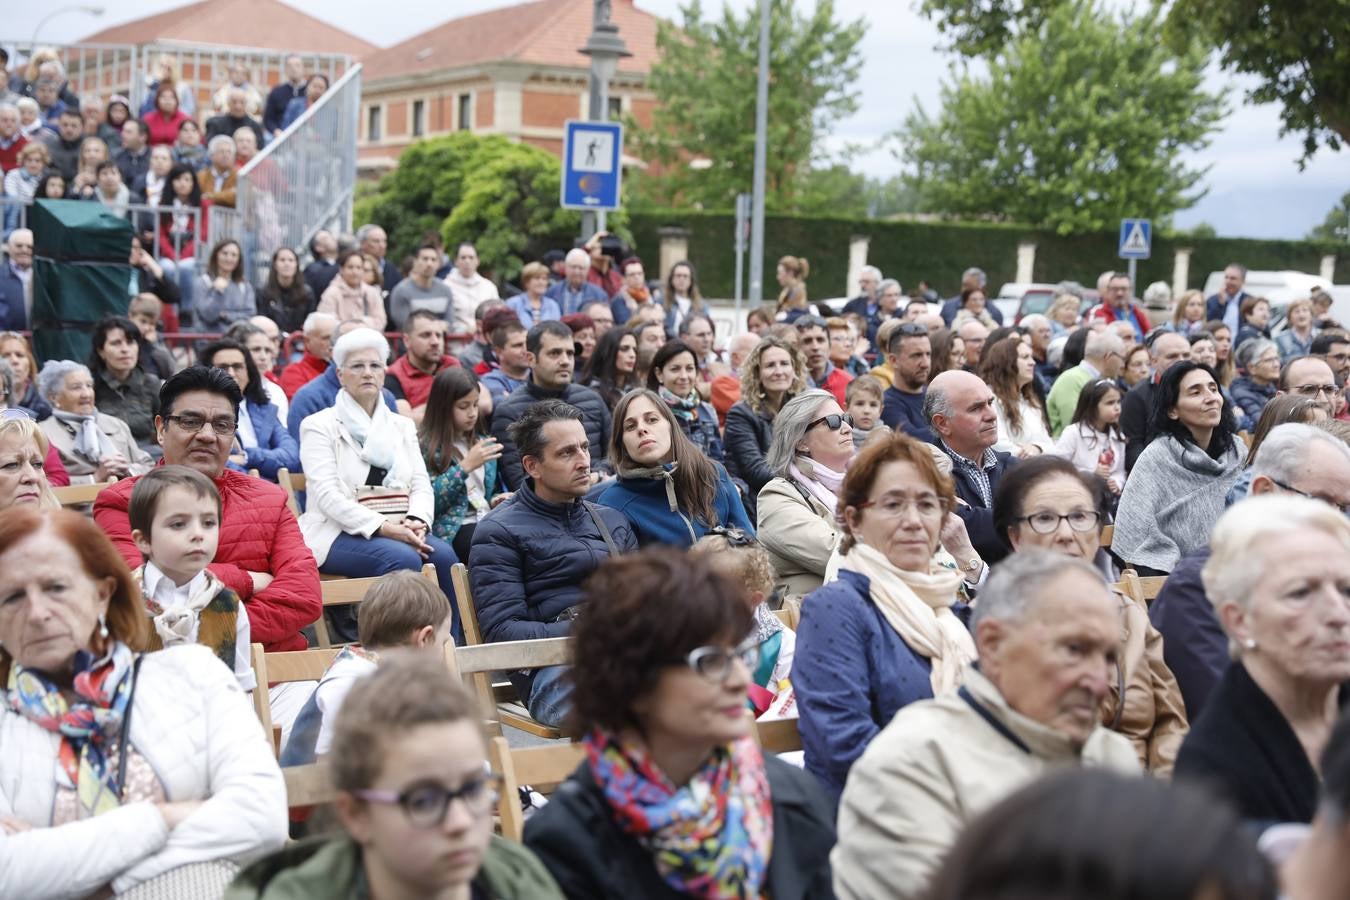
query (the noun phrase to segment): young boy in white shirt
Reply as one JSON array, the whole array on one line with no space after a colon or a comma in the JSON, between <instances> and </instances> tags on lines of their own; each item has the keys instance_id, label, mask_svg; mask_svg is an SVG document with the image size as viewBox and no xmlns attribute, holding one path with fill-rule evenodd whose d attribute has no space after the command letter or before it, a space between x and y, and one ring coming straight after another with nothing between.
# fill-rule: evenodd
<instances>
[{"instance_id":1,"label":"young boy in white shirt","mask_svg":"<svg viewBox=\"0 0 1350 900\"><path fill-rule=\"evenodd\" d=\"M222 502L215 484L203 474L185 466L169 465L157 467L138 479L130 496L128 514L133 541L147 561L133 573L152 623L151 650L187 643L199 643L210 648L234 673L246 693L257 687L250 663L250 629L246 611L236 594L205 568L214 560L218 544Z\"/></svg>"}]
</instances>

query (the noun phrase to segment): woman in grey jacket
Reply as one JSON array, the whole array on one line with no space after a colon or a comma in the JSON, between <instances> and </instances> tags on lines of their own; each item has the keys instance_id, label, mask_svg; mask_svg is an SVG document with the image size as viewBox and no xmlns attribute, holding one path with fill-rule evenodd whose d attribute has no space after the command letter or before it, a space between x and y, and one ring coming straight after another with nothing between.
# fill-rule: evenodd
<instances>
[{"instance_id":1,"label":"woman in grey jacket","mask_svg":"<svg viewBox=\"0 0 1350 900\"><path fill-rule=\"evenodd\" d=\"M235 322L248 319L257 314L255 288L244 278L245 268L240 244L231 238L220 242L213 248L204 273L200 279L196 309L196 321L201 330L209 332L222 332Z\"/></svg>"}]
</instances>

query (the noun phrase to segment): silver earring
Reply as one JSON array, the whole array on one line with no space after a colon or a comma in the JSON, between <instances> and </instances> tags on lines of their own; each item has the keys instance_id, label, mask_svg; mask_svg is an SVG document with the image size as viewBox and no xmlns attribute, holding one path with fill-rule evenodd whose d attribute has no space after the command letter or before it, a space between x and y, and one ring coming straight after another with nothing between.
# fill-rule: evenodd
<instances>
[{"instance_id":1,"label":"silver earring","mask_svg":"<svg viewBox=\"0 0 1350 900\"><path fill-rule=\"evenodd\" d=\"M1244 648L1249 651L1257 649L1257 641L1253 638L1247 638L1243 643Z\"/></svg>"},{"instance_id":2,"label":"silver earring","mask_svg":"<svg viewBox=\"0 0 1350 900\"><path fill-rule=\"evenodd\" d=\"M99 615L99 623L100 627L99 631L100 637L106 639L109 635L109 631L107 625L105 616L102 614Z\"/></svg>"}]
</instances>

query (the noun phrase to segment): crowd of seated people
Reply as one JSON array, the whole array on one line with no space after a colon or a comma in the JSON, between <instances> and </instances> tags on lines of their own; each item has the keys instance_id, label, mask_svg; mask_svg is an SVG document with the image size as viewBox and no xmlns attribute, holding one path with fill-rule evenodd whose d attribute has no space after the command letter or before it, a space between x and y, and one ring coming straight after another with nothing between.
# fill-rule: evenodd
<instances>
[{"instance_id":1,"label":"crowd of seated people","mask_svg":"<svg viewBox=\"0 0 1350 900\"><path fill-rule=\"evenodd\" d=\"M1344 441L1350 338L1332 323L1291 322L1294 338L1269 340L1258 305L1225 295L1153 329L1125 293L1082 319L1052 314L1001 327L973 274L951 306L953 330L922 300L901 309L896 282L875 275L839 318L806 300L804 259L784 259L780 310L754 316L763 333L724 346L689 263L675 265L662 291L641 284L642 260L601 240L521 270L521 294L479 272L475 245L419 244L406 280L374 224L345 248L329 233L304 250L276 249L266 285L251 285L236 242L213 245L188 306L180 299L184 266L135 251L126 311L94 327L89 358L36 360L22 323L0 335L0 617L0 895L75 896L208 871L235 898L342 895L543 897L990 896L980 884L1018 884L1033 856L1101 851L1073 839L1079 800L1138 787L1140 804L1093 824L1120 838L1196 818L1189 836L1249 834L1292 824L1304 868L1334 865L1326 805L1344 801L1340 687L1350 676L1350 449ZM579 743L581 763L515 844L490 835L500 774L488 771L477 700L454 685L440 654L476 633L489 644L569 637L571 662L506 672L529 717ZM340 832L283 848L287 807L276 751L288 767L319 761L331 772ZM318 621L343 647L316 682L255 683L249 644L275 652L309 648ZM1236 873L1186 875L1227 897L1274 897L1266 839ZM754 723L793 718L803 751L797 768L756 744ZM1028 817L1027 832L984 860L969 844L998 814ZM379 579L360 606L324 610L321 577ZM173 352L160 341L170 313L190 309L211 338ZM145 171L185 205L205 188L181 163L156 176L151 150ZM89 511L61 510L61 483L100 485ZM281 743L255 726L245 694L263 692ZM1233 302L1246 311L1237 349L1218 328ZM155 100L171 120L182 102L168 72ZM1124 572L1166 579L1151 607ZM224 92L231 109L251 104L246 77ZM1129 343L1149 365L1125 380ZM1058 356L1047 352L1056 326L1068 333ZM1197 851L1190 866L1225 864Z\"/></svg>"}]
</instances>

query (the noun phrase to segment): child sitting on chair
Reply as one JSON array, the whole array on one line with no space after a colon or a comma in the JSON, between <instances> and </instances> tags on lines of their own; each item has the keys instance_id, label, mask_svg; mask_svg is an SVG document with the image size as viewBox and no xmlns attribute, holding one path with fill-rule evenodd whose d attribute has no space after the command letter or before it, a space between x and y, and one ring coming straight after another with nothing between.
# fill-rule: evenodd
<instances>
[{"instance_id":1,"label":"child sitting on chair","mask_svg":"<svg viewBox=\"0 0 1350 900\"><path fill-rule=\"evenodd\" d=\"M693 545L692 552L703 556L713 568L744 587L746 600L755 614L750 639L760 646L760 664L753 673L748 695L756 718L775 719L796 716L789 677L795 646L795 632L785 626L767 602L774 589L774 572L768 553L754 538L738 529L718 529L712 531Z\"/></svg>"},{"instance_id":2,"label":"child sitting on chair","mask_svg":"<svg viewBox=\"0 0 1350 900\"><path fill-rule=\"evenodd\" d=\"M370 674L376 667L380 653L399 647L430 651L442 656L451 637L452 616L449 603L436 584L419 573L403 570L382 575L370 588L358 609L358 645L345 645L321 677L316 688L299 713L280 756L280 766L287 767L307 764L328 753L332 743L335 717L347 693L358 678Z\"/></svg>"},{"instance_id":3,"label":"child sitting on chair","mask_svg":"<svg viewBox=\"0 0 1350 900\"><path fill-rule=\"evenodd\" d=\"M149 650L196 642L208 647L234 672L243 691L251 692L256 686L250 658L250 628L246 611L236 594L206 569L217 552L221 515L221 499L215 484L200 472L182 465L166 465L151 470L136 482L127 507L132 539L146 561L133 574L153 624Z\"/></svg>"}]
</instances>

